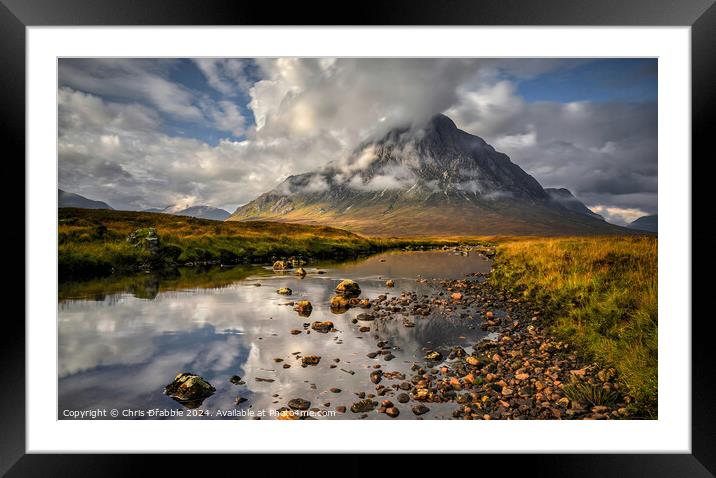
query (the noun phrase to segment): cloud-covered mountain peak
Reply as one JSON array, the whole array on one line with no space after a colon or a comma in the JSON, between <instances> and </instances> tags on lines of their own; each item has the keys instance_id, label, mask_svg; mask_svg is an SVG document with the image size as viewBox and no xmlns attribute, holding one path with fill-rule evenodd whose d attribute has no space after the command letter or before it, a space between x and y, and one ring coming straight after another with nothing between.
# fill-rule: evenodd
<instances>
[{"instance_id":1,"label":"cloud-covered mountain peak","mask_svg":"<svg viewBox=\"0 0 716 478\"><path fill-rule=\"evenodd\" d=\"M322 223L351 227L368 232L408 233L410 228L418 232L426 230L464 234L564 230L577 231L593 228L603 230L611 227L581 204L583 210L554 200L535 179L481 138L458 129L452 119L438 114L426 122L393 129L378 138L365 141L346 157L328 164L323 169L289 177L277 187L236 210L229 220L266 219Z\"/></svg>"}]
</instances>

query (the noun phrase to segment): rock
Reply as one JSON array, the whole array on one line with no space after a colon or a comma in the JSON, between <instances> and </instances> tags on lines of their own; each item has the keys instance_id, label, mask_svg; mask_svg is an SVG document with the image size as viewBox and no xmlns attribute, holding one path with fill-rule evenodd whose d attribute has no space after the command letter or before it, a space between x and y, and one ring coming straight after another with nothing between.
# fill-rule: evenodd
<instances>
[{"instance_id":1,"label":"rock","mask_svg":"<svg viewBox=\"0 0 716 478\"><path fill-rule=\"evenodd\" d=\"M229 379L232 384L236 385L240 383L241 381L241 377L237 375L234 375Z\"/></svg>"},{"instance_id":2,"label":"rock","mask_svg":"<svg viewBox=\"0 0 716 478\"><path fill-rule=\"evenodd\" d=\"M375 384L377 384L381 382L383 373L379 369L375 371L371 372L370 377L371 382Z\"/></svg>"},{"instance_id":3,"label":"rock","mask_svg":"<svg viewBox=\"0 0 716 478\"><path fill-rule=\"evenodd\" d=\"M279 420L297 420L299 419L299 415L300 414L295 411L288 409L280 409L277 418Z\"/></svg>"},{"instance_id":4,"label":"rock","mask_svg":"<svg viewBox=\"0 0 716 478\"><path fill-rule=\"evenodd\" d=\"M492 319L494 316L494 315L492 311L488 311L485 313L485 317L488 319Z\"/></svg>"},{"instance_id":5,"label":"rock","mask_svg":"<svg viewBox=\"0 0 716 478\"><path fill-rule=\"evenodd\" d=\"M354 413L361 413L371 411L375 408L375 402L372 401L372 399L364 399L354 403L351 407L351 411Z\"/></svg>"},{"instance_id":6,"label":"rock","mask_svg":"<svg viewBox=\"0 0 716 478\"><path fill-rule=\"evenodd\" d=\"M322 322L317 321L312 323L311 327L312 329L317 331L318 332L325 333L329 332L334 329L334 323L330 321L326 321Z\"/></svg>"},{"instance_id":7,"label":"rock","mask_svg":"<svg viewBox=\"0 0 716 478\"><path fill-rule=\"evenodd\" d=\"M276 293L283 295L290 295L292 294L292 290L289 288L283 287L285 288L281 288L277 289Z\"/></svg>"},{"instance_id":8,"label":"rock","mask_svg":"<svg viewBox=\"0 0 716 478\"><path fill-rule=\"evenodd\" d=\"M273 270L281 271L282 270L287 270L292 268L292 266L288 261L284 261L278 260L280 261L275 261L273 265Z\"/></svg>"},{"instance_id":9,"label":"rock","mask_svg":"<svg viewBox=\"0 0 716 478\"><path fill-rule=\"evenodd\" d=\"M344 406L338 406L335 408L336 412L341 413L345 413L346 411L346 407Z\"/></svg>"},{"instance_id":10,"label":"rock","mask_svg":"<svg viewBox=\"0 0 716 478\"><path fill-rule=\"evenodd\" d=\"M298 267L295 271L295 275L302 277L305 277L307 273L306 272L302 267Z\"/></svg>"},{"instance_id":11,"label":"rock","mask_svg":"<svg viewBox=\"0 0 716 478\"><path fill-rule=\"evenodd\" d=\"M321 357L319 356L303 356L302 359L302 364L305 365L310 365L314 366L318 364L320 361Z\"/></svg>"},{"instance_id":12,"label":"rock","mask_svg":"<svg viewBox=\"0 0 716 478\"><path fill-rule=\"evenodd\" d=\"M133 246L144 250L154 255L159 253L160 247L159 237L155 228L153 227L149 227L147 228L140 228L131 233L127 237L127 241Z\"/></svg>"},{"instance_id":13,"label":"rock","mask_svg":"<svg viewBox=\"0 0 716 478\"><path fill-rule=\"evenodd\" d=\"M359 328L359 331L365 333L363 332L368 332L370 331L370 327L368 326L363 326Z\"/></svg>"},{"instance_id":14,"label":"rock","mask_svg":"<svg viewBox=\"0 0 716 478\"><path fill-rule=\"evenodd\" d=\"M335 387L330 389L330 392L335 393L341 393L342 390L339 388L338 388Z\"/></svg>"},{"instance_id":15,"label":"rock","mask_svg":"<svg viewBox=\"0 0 716 478\"><path fill-rule=\"evenodd\" d=\"M295 399L291 399L288 403L288 407L294 410L307 410L310 408L311 402L301 398L293 398Z\"/></svg>"},{"instance_id":16,"label":"rock","mask_svg":"<svg viewBox=\"0 0 716 478\"><path fill-rule=\"evenodd\" d=\"M429 408L423 404L419 404L412 407L412 412L417 416L419 416L429 412Z\"/></svg>"},{"instance_id":17,"label":"rock","mask_svg":"<svg viewBox=\"0 0 716 478\"><path fill-rule=\"evenodd\" d=\"M399 410L395 407L387 407L385 411L386 415L390 416L392 418L399 416Z\"/></svg>"},{"instance_id":18,"label":"rock","mask_svg":"<svg viewBox=\"0 0 716 478\"><path fill-rule=\"evenodd\" d=\"M296 302L294 306L294 310L298 312L300 316L309 317L312 311L312 305L310 301L306 300L302 300Z\"/></svg>"},{"instance_id":19,"label":"rock","mask_svg":"<svg viewBox=\"0 0 716 478\"><path fill-rule=\"evenodd\" d=\"M361 313L356 316L357 319L361 321L371 321L375 320L375 317L371 314L365 313Z\"/></svg>"},{"instance_id":20,"label":"rock","mask_svg":"<svg viewBox=\"0 0 716 478\"><path fill-rule=\"evenodd\" d=\"M357 297L361 292L359 285L355 282L349 279L346 279L339 283L336 288L336 292L340 293L347 297Z\"/></svg>"},{"instance_id":21,"label":"rock","mask_svg":"<svg viewBox=\"0 0 716 478\"><path fill-rule=\"evenodd\" d=\"M240 396L237 396L236 400L235 398L235 403L236 405L240 405L242 403L246 402L248 399L244 397Z\"/></svg>"},{"instance_id":22,"label":"rock","mask_svg":"<svg viewBox=\"0 0 716 478\"><path fill-rule=\"evenodd\" d=\"M443 357L441 353L437 351L428 351L430 352L426 353L425 358L426 360L435 362L440 361L444 358Z\"/></svg>"},{"instance_id":23,"label":"rock","mask_svg":"<svg viewBox=\"0 0 716 478\"><path fill-rule=\"evenodd\" d=\"M391 401L386 399L381 401L381 406L386 409L389 408L393 407L394 405Z\"/></svg>"},{"instance_id":24,"label":"rock","mask_svg":"<svg viewBox=\"0 0 716 478\"><path fill-rule=\"evenodd\" d=\"M402 393L397 396L398 403L405 403L409 402L410 398L408 394L406 393Z\"/></svg>"},{"instance_id":25,"label":"rock","mask_svg":"<svg viewBox=\"0 0 716 478\"><path fill-rule=\"evenodd\" d=\"M385 284L386 286L391 288L395 286L395 284L393 280L387 280Z\"/></svg>"},{"instance_id":26,"label":"rock","mask_svg":"<svg viewBox=\"0 0 716 478\"><path fill-rule=\"evenodd\" d=\"M346 297L339 295L331 297L330 302L330 307L332 312L337 314L342 313L346 311L350 308L350 303Z\"/></svg>"},{"instance_id":27,"label":"rock","mask_svg":"<svg viewBox=\"0 0 716 478\"><path fill-rule=\"evenodd\" d=\"M478 366L480 362L478 358L473 356L468 356L465 360L465 362L472 366Z\"/></svg>"},{"instance_id":28,"label":"rock","mask_svg":"<svg viewBox=\"0 0 716 478\"><path fill-rule=\"evenodd\" d=\"M201 377L192 373L183 372L176 375L175 379L164 388L164 393L169 396L180 402L199 402L199 404L206 398L212 395L216 390L213 386Z\"/></svg>"},{"instance_id":29,"label":"rock","mask_svg":"<svg viewBox=\"0 0 716 478\"><path fill-rule=\"evenodd\" d=\"M456 293L451 294L451 298L454 300L460 300L463 298L463 294L459 292L454 292Z\"/></svg>"},{"instance_id":30,"label":"rock","mask_svg":"<svg viewBox=\"0 0 716 478\"><path fill-rule=\"evenodd\" d=\"M289 332L293 335L297 335L302 333L302 330L298 329L293 329Z\"/></svg>"}]
</instances>

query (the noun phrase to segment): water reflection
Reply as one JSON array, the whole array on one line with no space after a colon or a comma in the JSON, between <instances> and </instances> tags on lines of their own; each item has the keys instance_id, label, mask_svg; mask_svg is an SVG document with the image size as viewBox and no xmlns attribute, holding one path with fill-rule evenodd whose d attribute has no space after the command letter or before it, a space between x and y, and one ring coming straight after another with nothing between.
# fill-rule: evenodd
<instances>
[{"instance_id":1,"label":"water reflection","mask_svg":"<svg viewBox=\"0 0 716 478\"><path fill-rule=\"evenodd\" d=\"M329 301L337 282L348 277L360 283L363 297L374 298L381 294L399 295L403 290L428 295L432 284L416 282L416 277L460 278L471 272L487 272L490 263L477 255L457 256L449 252L387 253L354 263L320 264L305 268L308 274L304 279L289 273L278 274L258 266L204 271L180 270L168 276L137 277L65 285L59 296L59 411L66 409L110 408L141 410L156 408L176 409L183 406L161 392L179 372L193 372L203 377L217 389L199 407L216 415L219 410L247 409L260 410L278 409L295 397L312 401L312 406L332 411L338 404L348 406L356 400L354 393L375 391L367 376L375 363L380 363L385 371L401 371L410 377L410 365L424 354L424 349L459 345L466 347L485 334L473 325L468 313L449 320L442 318L421 318L405 315L416 326L404 327L402 319L350 323L364 309L354 308L342 314L331 313ZM332 320L336 332L290 334L309 322ZM377 341L391 339L394 360L369 359L366 355L377 350ZM312 301L311 318L302 317L288 304L301 300ZM300 357L306 355L322 356L319 365L302 368ZM447 408L434 406L427 418L449 416ZM233 374L241 377L246 384L237 386L228 381ZM276 288L289 287L293 293L289 296L276 294ZM406 403L399 418L413 418ZM395 279L395 288L386 288L385 279ZM372 327L370 333L359 332L360 325ZM333 418L356 418L351 412ZM236 406L238 396L248 400ZM370 414L370 418L386 418L382 415ZM333 393L330 388L340 388L343 392Z\"/></svg>"}]
</instances>

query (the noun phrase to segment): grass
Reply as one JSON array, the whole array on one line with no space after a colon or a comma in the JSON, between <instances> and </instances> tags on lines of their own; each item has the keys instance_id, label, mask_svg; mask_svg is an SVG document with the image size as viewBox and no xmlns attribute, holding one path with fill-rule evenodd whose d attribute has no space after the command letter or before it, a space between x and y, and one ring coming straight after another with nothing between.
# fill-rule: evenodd
<instances>
[{"instance_id":1,"label":"grass","mask_svg":"<svg viewBox=\"0 0 716 478\"><path fill-rule=\"evenodd\" d=\"M612 236L608 237L498 239L498 251L490 281L495 285L523 296L541 309L551 332L575 345L584 356L606 366L615 368L626 393L635 399L632 406L637 413L650 417L657 416L657 361L658 353L657 274L657 239L652 236ZM574 390L578 394L586 391Z\"/></svg>"},{"instance_id":2,"label":"grass","mask_svg":"<svg viewBox=\"0 0 716 478\"><path fill-rule=\"evenodd\" d=\"M107 276L114 271L129 272L147 268L157 269L190 263L195 264L235 264L268 263L278 259L294 256L306 259L333 260L347 259L395 248L416 248L458 243L461 239L423 239L370 238L332 227L263 221L247 222L224 222L163 214L123 211L63 208L58 211L58 264L60 280ZM157 249L152 250L128 239L134 234L146 236L152 227L159 238Z\"/></svg>"}]
</instances>

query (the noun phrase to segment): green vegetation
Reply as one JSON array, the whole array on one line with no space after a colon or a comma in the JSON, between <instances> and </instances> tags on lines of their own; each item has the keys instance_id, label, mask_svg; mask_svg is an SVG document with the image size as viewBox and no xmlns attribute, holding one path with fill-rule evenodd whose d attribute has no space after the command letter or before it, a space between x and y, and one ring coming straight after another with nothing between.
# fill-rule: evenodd
<instances>
[{"instance_id":1,"label":"green vegetation","mask_svg":"<svg viewBox=\"0 0 716 478\"><path fill-rule=\"evenodd\" d=\"M573 344L587 357L615 369L626 393L635 399L632 405L636 413L650 417L657 416L657 369L658 325L657 302L657 239L652 236L615 236L583 238L541 238L499 239L498 252L490 280L494 285L522 295L540 308L552 332ZM575 395L588 395L594 403L610 398L593 395L592 390L575 390L568 391Z\"/></svg>"},{"instance_id":2,"label":"green vegetation","mask_svg":"<svg viewBox=\"0 0 716 478\"><path fill-rule=\"evenodd\" d=\"M306 259L333 260L347 259L395 248L416 248L458 243L459 239L422 239L418 240L385 238L373 239L332 227L261 221L247 222L223 222L163 214L122 211L63 208L58 211L58 260L59 276L63 280L105 276L114 272L129 272L144 269L158 270L185 264L236 264L269 263L279 258L298 257Z\"/></svg>"}]
</instances>

